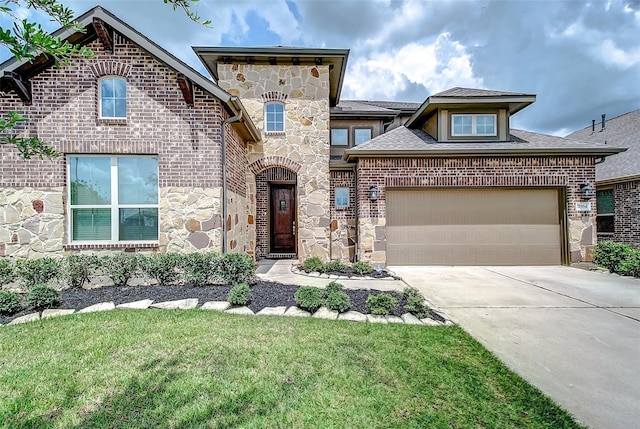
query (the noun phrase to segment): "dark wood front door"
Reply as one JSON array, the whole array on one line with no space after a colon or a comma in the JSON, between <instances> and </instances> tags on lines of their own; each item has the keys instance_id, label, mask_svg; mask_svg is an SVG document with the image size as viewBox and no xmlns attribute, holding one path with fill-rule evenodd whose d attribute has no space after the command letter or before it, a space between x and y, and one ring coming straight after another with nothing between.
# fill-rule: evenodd
<instances>
[{"instance_id":1,"label":"dark wood front door","mask_svg":"<svg viewBox=\"0 0 640 429\"><path fill-rule=\"evenodd\" d=\"M272 185L270 194L271 200L271 253L295 253L295 185Z\"/></svg>"}]
</instances>

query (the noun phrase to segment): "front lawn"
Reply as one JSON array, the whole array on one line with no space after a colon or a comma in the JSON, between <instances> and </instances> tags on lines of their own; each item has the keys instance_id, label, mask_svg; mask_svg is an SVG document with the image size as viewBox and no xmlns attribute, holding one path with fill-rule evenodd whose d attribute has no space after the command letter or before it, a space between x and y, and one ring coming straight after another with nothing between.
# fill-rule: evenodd
<instances>
[{"instance_id":1,"label":"front lawn","mask_svg":"<svg viewBox=\"0 0 640 429\"><path fill-rule=\"evenodd\" d=\"M565 428L581 427L554 403L509 370L459 328L388 325L280 317L245 317L201 310L177 311L118 311L77 315L0 328L0 426L7 428L103 428L107 427L234 428Z\"/></svg>"}]
</instances>

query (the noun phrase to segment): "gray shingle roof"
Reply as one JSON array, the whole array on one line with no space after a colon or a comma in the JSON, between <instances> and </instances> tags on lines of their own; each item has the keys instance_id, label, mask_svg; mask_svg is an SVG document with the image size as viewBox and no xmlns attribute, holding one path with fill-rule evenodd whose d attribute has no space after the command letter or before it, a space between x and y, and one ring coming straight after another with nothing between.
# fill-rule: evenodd
<instances>
[{"instance_id":1,"label":"gray shingle roof","mask_svg":"<svg viewBox=\"0 0 640 429\"><path fill-rule=\"evenodd\" d=\"M509 92L490 90L471 88L455 87L439 93L431 95L431 97L482 97L505 96L514 96L529 95L529 94Z\"/></svg>"},{"instance_id":2,"label":"gray shingle roof","mask_svg":"<svg viewBox=\"0 0 640 429\"><path fill-rule=\"evenodd\" d=\"M605 121L605 130L601 132L601 123L597 123L593 133L591 125L568 135L567 138L590 142L605 143L613 147L621 147L628 148L627 151L606 159L604 163L598 164L596 168L596 178L598 182L605 181L620 181L620 179L640 176L640 109L638 109Z\"/></svg>"},{"instance_id":3,"label":"gray shingle roof","mask_svg":"<svg viewBox=\"0 0 640 429\"><path fill-rule=\"evenodd\" d=\"M348 100L341 100L338 105L331 109L336 112L341 112L339 111L348 112L352 111L359 112L373 112L388 113L392 114L397 113L394 109L388 108L368 103L364 101Z\"/></svg>"},{"instance_id":4,"label":"gray shingle roof","mask_svg":"<svg viewBox=\"0 0 640 429\"><path fill-rule=\"evenodd\" d=\"M493 154L497 155L524 154L580 154L594 154L600 156L605 156L620 152L615 146L594 143L582 142L565 138L520 130L511 129L511 137L509 142L459 142L442 143L437 141L421 129L410 129L402 126L378 136L367 142L354 148L345 151L347 159L356 158L362 156L425 156L448 155L455 156Z\"/></svg>"}]
</instances>

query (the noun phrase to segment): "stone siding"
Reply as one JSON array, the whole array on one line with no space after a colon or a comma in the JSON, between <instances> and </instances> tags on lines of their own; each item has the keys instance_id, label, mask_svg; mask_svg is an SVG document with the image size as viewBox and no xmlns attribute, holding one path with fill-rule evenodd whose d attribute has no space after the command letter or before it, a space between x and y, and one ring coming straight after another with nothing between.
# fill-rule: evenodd
<instances>
[{"instance_id":1,"label":"stone siding","mask_svg":"<svg viewBox=\"0 0 640 429\"><path fill-rule=\"evenodd\" d=\"M614 200L615 208L614 219L615 225L613 241L627 243L640 248L640 181L628 181L630 182L619 183L614 185Z\"/></svg>"},{"instance_id":2,"label":"stone siding","mask_svg":"<svg viewBox=\"0 0 640 429\"><path fill-rule=\"evenodd\" d=\"M355 257L356 245L356 194L355 171L331 171L331 224L330 228L331 232L331 259L346 262L353 262ZM349 188L349 206L345 208L336 209L335 205L335 187L345 187Z\"/></svg>"},{"instance_id":3,"label":"stone siding","mask_svg":"<svg viewBox=\"0 0 640 429\"><path fill-rule=\"evenodd\" d=\"M219 85L232 94L240 97L251 118L262 133L262 140L258 143L248 145L246 151L248 161L256 175L268 167L285 167L297 174L297 250L299 258L317 256L324 260L329 259L330 249L329 241L330 195L329 164L329 66L229 64L218 64ZM267 189L256 180L256 195L249 195L249 199L256 198L256 238L260 253L268 252L268 213L260 204L260 199L268 198L267 194L261 195ZM264 131L264 103L273 100L283 102L285 109L285 133L268 133ZM279 163L272 165L271 160L283 160ZM289 163L295 164L299 168L292 168ZM254 187L249 180L249 189Z\"/></svg>"},{"instance_id":4,"label":"stone siding","mask_svg":"<svg viewBox=\"0 0 640 429\"><path fill-rule=\"evenodd\" d=\"M357 172L359 259L382 263L386 261L386 252L384 244L386 240L386 218L385 191L387 187L451 187L554 187L566 189L569 243L572 261L587 260L596 240L596 205L593 199L590 211L576 212L576 202L582 202L580 184L595 182L595 160L591 157L487 157L483 158L407 158L385 159L359 159ZM370 186L376 186L379 190L378 201L369 202L368 193Z\"/></svg>"},{"instance_id":5,"label":"stone siding","mask_svg":"<svg viewBox=\"0 0 640 429\"><path fill-rule=\"evenodd\" d=\"M16 128L20 136L37 136L63 154L134 154L158 156L161 234L158 241L140 246L179 251L190 251L201 247L208 238L206 248L221 249L222 222L215 216L220 216L221 162L221 123L228 115L218 99L194 85L193 90L193 107L186 103L177 81L177 73L119 35L114 34L114 53L106 52L99 41L91 42L88 46L95 54L94 58L76 59L58 69L50 67L30 79L33 103L25 106L13 92L0 99L0 111L15 110L30 120ZM18 238L21 249L16 246L13 233L0 232L0 246L4 245L5 253L21 257L48 253L57 255L68 244L66 231L61 234L59 224L66 226L64 205L60 202L66 200L66 156L51 160L22 160L14 147L2 147L0 187L4 195L19 192L23 206L45 198L45 212L35 215L22 208L19 220L13 223L15 207L0 204L3 230L20 230L20 223L37 216L41 225L28 241L25 232ZM104 75L119 75L127 79L127 119L100 119L98 113L98 80ZM247 163L243 142L230 125L226 128L230 164L229 189L242 197L246 196L245 174ZM94 250L128 247L124 242L115 244L67 246L69 250ZM47 198L55 200L56 213L47 212ZM49 234L50 225L54 225L53 239ZM201 223L197 232L195 222Z\"/></svg>"}]
</instances>

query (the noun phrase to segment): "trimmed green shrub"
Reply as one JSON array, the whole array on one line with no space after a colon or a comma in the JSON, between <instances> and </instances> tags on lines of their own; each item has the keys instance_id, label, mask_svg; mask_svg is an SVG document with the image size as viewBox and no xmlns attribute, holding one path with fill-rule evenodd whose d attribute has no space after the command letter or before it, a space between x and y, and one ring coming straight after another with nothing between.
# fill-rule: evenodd
<instances>
[{"instance_id":1,"label":"trimmed green shrub","mask_svg":"<svg viewBox=\"0 0 640 429\"><path fill-rule=\"evenodd\" d=\"M198 286L203 286L207 284L210 278L216 271L216 254L210 253L190 253L182 257L180 265L183 271L183 277L185 282Z\"/></svg>"},{"instance_id":2,"label":"trimmed green shrub","mask_svg":"<svg viewBox=\"0 0 640 429\"><path fill-rule=\"evenodd\" d=\"M325 290L326 290L327 293L337 292L341 292L343 289L343 285L337 282L333 281L327 285Z\"/></svg>"},{"instance_id":3,"label":"trimmed green shrub","mask_svg":"<svg viewBox=\"0 0 640 429\"><path fill-rule=\"evenodd\" d=\"M27 294L27 304L39 310L54 307L60 300L60 293L51 287L46 286L46 284L41 283L32 287Z\"/></svg>"},{"instance_id":4,"label":"trimmed green shrub","mask_svg":"<svg viewBox=\"0 0 640 429\"><path fill-rule=\"evenodd\" d=\"M367 298L366 303L369 308L371 313L375 315L387 315L398 305L398 301L395 297L390 294L386 293L380 293L376 295L370 294Z\"/></svg>"},{"instance_id":5,"label":"trimmed green shrub","mask_svg":"<svg viewBox=\"0 0 640 429\"><path fill-rule=\"evenodd\" d=\"M420 319L425 318L429 316L429 309L424 303L424 298L422 294L416 289L412 287L407 287L403 292L403 296L406 301L405 308L408 312Z\"/></svg>"},{"instance_id":6,"label":"trimmed green shrub","mask_svg":"<svg viewBox=\"0 0 640 429\"><path fill-rule=\"evenodd\" d=\"M252 256L242 253L227 253L218 256L216 261L215 270L215 276L227 284L233 284L249 282L253 279L255 272L255 262Z\"/></svg>"},{"instance_id":7,"label":"trimmed green shrub","mask_svg":"<svg viewBox=\"0 0 640 429\"><path fill-rule=\"evenodd\" d=\"M70 288L80 288L91 278L99 264L99 258L94 255L86 255L81 254L77 255L70 255L64 259L62 270L63 272L63 277Z\"/></svg>"},{"instance_id":8,"label":"trimmed green shrub","mask_svg":"<svg viewBox=\"0 0 640 429\"><path fill-rule=\"evenodd\" d=\"M596 246L593 253L594 262L598 265L607 269L612 272L624 275L640 277L640 249L634 248L627 244L608 241L601 241Z\"/></svg>"},{"instance_id":9,"label":"trimmed green shrub","mask_svg":"<svg viewBox=\"0 0 640 429\"><path fill-rule=\"evenodd\" d=\"M15 265L13 261L9 259L5 258L0 258L0 286L11 283L15 279L16 275Z\"/></svg>"},{"instance_id":10,"label":"trimmed green shrub","mask_svg":"<svg viewBox=\"0 0 640 429\"><path fill-rule=\"evenodd\" d=\"M302 286L296 291L294 295L294 299L297 305L301 308L312 312L316 310L323 304L325 291L319 288L314 287L310 286Z\"/></svg>"},{"instance_id":11,"label":"trimmed green shrub","mask_svg":"<svg viewBox=\"0 0 640 429\"><path fill-rule=\"evenodd\" d=\"M340 272L346 269L346 265L342 262L339 260L332 260L334 261L327 262L322 269L325 273L332 272Z\"/></svg>"},{"instance_id":12,"label":"trimmed green shrub","mask_svg":"<svg viewBox=\"0 0 640 429\"><path fill-rule=\"evenodd\" d=\"M24 282L27 286L33 286L42 283L46 283L51 280L59 278L61 274L61 259L58 259L45 257L37 259L21 260L16 261L16 267L18 276L21 277Z\"/></svg>"},{"instance_id":13,"label":"trimmed green shrub","mask_svg":"<svg viewBox=\"0 0 640 429\"><path fill-rule=\"evenodd\" d=\"M304 261L302 265L302 269L307 273L316 272L323 272L324 270L324 263L317 257L312 257L305 260Z\"/></svg>"},{"instance_id":14,"label":"trimmed green shrub","mask_svg":"<svg viewBox=\"0 0 640 429\"><path fill-rule=\"evenodd\" d=\"M113 281L114 285L122 287L127 286L129 280L138 274L139 268L139 259L138 255L121 252L111 255L102 257L100 261L101 265L104 270L106 275Z\"/></svg>"},{"instance_id":15,"label":"trimmed green shrub","mask_svg":"<svg viewBox=\"0 0 640 429\"><path fill-rule=\"evenodd\" d=\"M339 291L329 292L325 300L325 304L329 309L337 311L342 313L348 310L351 304L349 296L345 292Z\"/></svg>"},{"instance_id":16,"label":"trimmed green shrub","mask_svg":"<svg viewBox=\"0 0 640 429\"><path fill-rule=\"evenodd\" d=\"M640 277L640 250L632 248L628 248L624 255L624 259L619 262L615 269L617 273L622 275L629 276Z\"/></svg>"},{"instance_id":17,"label":"trimmed green shrub","mask_svg":"<svg viewBox=\"0 0 640 429\"><path fill-rule=\"evenodd\" d=\"M227 299L230 304L240 306L245 305L249 302L250 290L249 286L245 283L240 283L242 284L237 284L230 289Z\"/></svg>"},{"instance_id":18,"label":"trimmed green shrub","mask_svg":"<svg viewBox=\"0 0 640 429\"><path fill-rule=\"evenodd\" d=\"M364 261L359 261L352 264L352 268L356 274L360 275L361 276L365 276L369 274L373 271L373 268L368 262Z\"/></svg>"},{"instance_id":19,"label":"trimmed green shrub","mask_svg":"<svg viewBox=\"0 0 640 429\"><path fill-rule=\"evenodd\" d=\"M0 314L10 315L19 311L22 307L21 303L22 299L21 295L17 293L13 292L5 291L0 291Z\"/></svg>"},{"instance_id":20,"label":"trimmed green shrub","mask_svg":"<svg viewBox=\"0 0 640 429\"><path fill-rule=\"evenodd\" d=\"M159 284L164 285L174 282L179 278L179 274L177 270L181 259L179 255L175 253L165 253L139 257L140 267L147 277L157 280Z\"/></svg>"}]
</instances>

